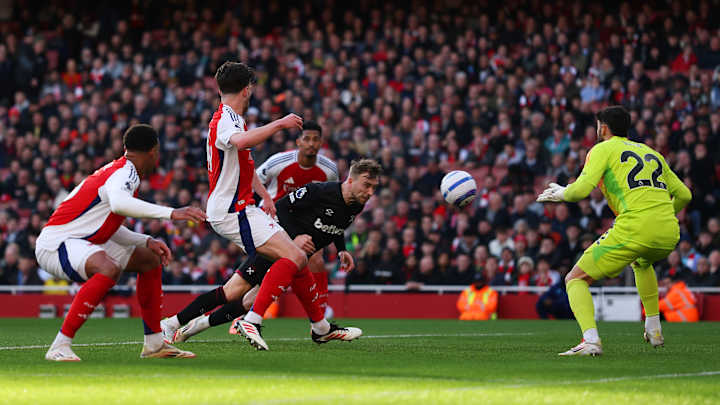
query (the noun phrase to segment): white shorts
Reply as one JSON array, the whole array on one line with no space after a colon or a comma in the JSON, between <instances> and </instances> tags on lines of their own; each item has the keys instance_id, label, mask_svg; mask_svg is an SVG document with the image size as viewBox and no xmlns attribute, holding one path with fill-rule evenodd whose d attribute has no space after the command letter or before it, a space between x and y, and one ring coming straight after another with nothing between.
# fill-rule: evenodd
<instances>
[{"instance_id":1,"label":"white shorts","mask_svg":"<svg viewBox=\"0 0 720 405\"><path fill-rule=\"evenodd\" d=\"M234 213L228 213L221 221L211 221L210 223L213 229L220 235L238 245L249 255L254 255L256 248L261 246L267 242L273 235L283 229L276 221L258 207L252 205L247 207L242 211Z\"/></svg>"},{"instance_id":2,"label":"white shorts","mask_svg":"<svg viewBox=\"0 0 720 405\"><path fill-rule=\"evenodd\" d=\"M49 250L37 247L35 252L38 263L43 270L59 278L82 283L88 279L85 269L85 264L88 258L93 254L100 251L104 251L121 269L125 269L135 249L134 245L123 246L111 240L101 245L95 244L83 239L68 239L61 244L57 250Z\"/></svg>"}]
</instances>

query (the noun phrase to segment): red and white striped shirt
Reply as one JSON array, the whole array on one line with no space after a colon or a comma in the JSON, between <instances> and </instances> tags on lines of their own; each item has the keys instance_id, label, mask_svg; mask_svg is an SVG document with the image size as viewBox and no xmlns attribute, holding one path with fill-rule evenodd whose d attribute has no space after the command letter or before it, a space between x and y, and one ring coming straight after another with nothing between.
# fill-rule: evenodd
<instances>
[{"instance_id":1,"label":"red and white striped shirt","mask_svg":"<svg viewBox=\"0 0 720 405\"><path fill-rule=\"evenodd\" d=\"M207 142L207 151L208 173L210 185L207 206L208 221L218 221L223 219L227 214L241 211L248 205L254 204L252 184L254 169L254 162L249 149L239 150L230 143L231 136L239 132L246 132L247 128L245 121L228 106L221 103L210 121Z\"/></svg>"},{"instance_id":2,"label":"red and white striped shirt","mask_svg":"<svg viewBox=\"0 0 720 405\"><path fill-rule=\"evenodd\" d=\"M266 187L273 201L277 201L285 195L311 182L317 182L338 181L339 176L336 164L325 156L318 155L315 166L309 167L304 167L299 164L298 159L298 150L293 150L286 152L278 153L270 157L258 168L257 173L260 180Z\"/></svg>"},{"instance_id":3,"label":"red and white striped shirt","mask_svg":"<svg viewBox=\"0 0 720 405\"><path fill-rule=\"evenodd\" d=\"M81 182L56 209L43 229L36 242L37 246L49 250L56 250L63 241L70 239L85 239L95 244L102 244L117 237L120 244L140 244L145 242L148 237L131 231L121 226L127 216L150 218L170 218L173 209L149 203L135 198L136 191L140 184L140 179L132 162L124 156L105 165Z\"/></svg>"}]
</instances>

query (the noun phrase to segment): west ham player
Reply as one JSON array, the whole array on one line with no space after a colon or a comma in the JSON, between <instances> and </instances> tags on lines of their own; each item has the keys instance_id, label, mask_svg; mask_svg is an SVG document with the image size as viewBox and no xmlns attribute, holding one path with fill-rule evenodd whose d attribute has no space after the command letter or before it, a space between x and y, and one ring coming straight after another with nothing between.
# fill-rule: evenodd
<instances>
[{"instance_id":1,"label":"west ham player","mask_svg":"<svg viewBox=\"0 0 720 405\"><path fill-rule=\"evenodd\" d=\"M313 278L307 266L307 256L272 218L275 214L274 202L258 178L249 149L264 141L281 129L302 128L302 119L293 113L264 126L248 130L241 115L247 111L255 80L254 71L244 64L228 61L218 68L215 77L220 92L221 102L209 125L207 149L210 186L207 208L208 221L216 232L241 247L252 260L258 253L275 261L265 282L265 289L258 292L259 302L271 302L274 291L297 280L308 288L313 284ZM200 296L189 305L204 312L217 306L242 297L236 294L243 278L234 274L222 287ZM181 320L177 315L163 321L163 331L175 330L200 314ZM251 322L247 333L260 336L257 326L262 322L262 316L252 310L248 315ZM330 332L330 324L324 319L314 325L317 333L326 334ZM253 189L262 197L264 206L262 210L254 205Z\"/></svg>"},{"instance_id":2,"label":"west ham player","mask_svg":"<svg viewBox=\"0 0 720 405\"><path fill-rule=\"evenodd\" d=\"M334 162L324 156L317 154L322 144L322 128L315 121L304 121L303 126L303 131L296 141L298 149L273 155L262 165L258 168L257 172L260 180L265 186L275 202L287 194L311 182L319 182L338 181L339 177L337 167ZM322 251L318 252L310 257L308 266L316 282L319 295L319 304L327 314L328 284L328 274L323 262Z\"/></svg>"},{"instance_id":3,"label":"west ham player","mask_svg":"<svg viewBox=\"0 0 720 405\"><path fill-rule=\"evenodd\" d=\"M353 221L356 215L363 211L364 205L376 189L381 168L377 162L366 159L352 164L348 179L344 182L311 183L290 193L277 202L277 210L280 223L295 240L298 245L311 254L322 249L332 243L336 246L343 265L351 271L354 266L352 256L345 249L344 231ZM254 264L248 260L236 272L242 276L242 287L238 294L245 295L243 299L225 305L208 316L202 315L192 320L184 327L174 331L173 341L182 342L210 327L225 323L241 315L252 306L255 294L273 261L258 257ZM294 282L290 284L296 294L310 297L301 301L312 322L322 318L323 311L319 304L319 293L314 288L306 289ZM331 332L323 335L312 331L312 339L318 343L324 343L330 340L353 340L361 335L362 331L357 328L341 328L331 323ZM267 345L249 337L243 333L242 321L237 319L230 333L242 333L257 347L267 349ZM256 300L253 309L261 311ZM169 332L164 329L164 333L168 336ZM273 299L280 295L281 289Z\"/></svg>"},{"instance_id":4,"label":"west ham player","mask_svg":"<svg viewBox=\"0 0 720 405\"><path fill-rule=\"evenodd\" d=\"M81 361L71 348L72 339L104 296L115 284L122 271L138 272L137 293L145 330L142 358L174 357L179 358L195 357L193 353L180 350L163 342L160 326L162 293L161 286L162 267L171 259L171 253L164 242L132 231L121 225L126 217L205 221L205 215L200 209L189 207L175 209L145 202L135 197L141 179L151 175L159 159L158 137L156 131L148 125L134 125L125 132L123 139L125 151L124 156L106 165L87 178L74 189L60 205L43 228L36 242L36 259L43 269L57 277L83 284L74 299L60 330L45 357L53 361Z\"/></svg>"}]
</instances>

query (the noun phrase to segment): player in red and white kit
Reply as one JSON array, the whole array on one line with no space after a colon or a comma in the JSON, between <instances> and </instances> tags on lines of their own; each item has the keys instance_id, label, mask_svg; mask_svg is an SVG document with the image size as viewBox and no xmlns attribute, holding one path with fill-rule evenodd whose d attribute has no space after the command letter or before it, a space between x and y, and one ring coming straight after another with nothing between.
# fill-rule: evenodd
<instances>
[{"instance_id":1,"label":"player in red and white kit","mask_svg":"<svg viewBox=\"0 0 720 405\"><path fill-rule=\"evenodd\" d=\"M336 164L327 157L317 154L322 144L322 129L315 121L306 121L303 125L303 131L296 141L298 149L273 155L257 169L259 179L266 187L269 193L275 202L287 194L311 182L320 182L339 181L339 176ZM328 308L328 274L323 261L322 252L318 251L310 257L308 265L316 282L319 295L318 301L327 318L331 312Z\"/></svg>"},{"instance_id":2,"label":"player in red and white kit","mask_svg":"<svg viewBox=\"0 0 720 405\"><path fill-rule=\"evenodd\" d=\"M273 200L259 179L249 149L265 140L281 129L302 129L302 119L293 113L261 127L248 130L241 115L247 111L256 79L253 71L246 64L228 61L218 68L215 77L221 96L221 102L210 123L207 146L210 187L207 209L208 221L216 232L244 249L251 259L259 254L275 261L257 294L253 308L246 316L245 331L253 346L267 350L267 345L261 337L260 328L266 308L292 284L297 287L308 290L314 287L314 279L307 266L308 259L305 252L296 246L279 224L272 218L276 213ZM179 327L216 306L241 299L245 292L246 284L240 275L234 274L223 286L198 297L179 314L163 320L162 327L166 341L170 341ZM324 335L330 332L330 324L323 318L312 321L313 332ZM253 189L263 200L263 209L256 207L253 198Z\"/></svg>"},{"instance_id":3,"label":"player in red and white kit","mask_svg":"<svg viewBox=\"0 0 720 405\"><path fill-rule=\"evenodd\" d=\"M48 361L81 361L70 347L75 334L110 289L114 286L122 271L138 272L137 293L145 330L144 347L140 357L146 358L169 357L180 358L196 357L193 353L180 350L163 342L160 326L162 291L161 285L162 265L167 264L172 254L164 242L132 231L122 225L126 217L205 221L205 215L200 209L191 207L177 209L151 204L136 198L141 179L151 175L159 160L157 131L147 125L133 125L124 134L125 155L99 169L76 187L53 213L37 239L35 254L41 267L54 276L83 284L74 299L60 330L46 355Z\"/></svg>"}]
</instances>

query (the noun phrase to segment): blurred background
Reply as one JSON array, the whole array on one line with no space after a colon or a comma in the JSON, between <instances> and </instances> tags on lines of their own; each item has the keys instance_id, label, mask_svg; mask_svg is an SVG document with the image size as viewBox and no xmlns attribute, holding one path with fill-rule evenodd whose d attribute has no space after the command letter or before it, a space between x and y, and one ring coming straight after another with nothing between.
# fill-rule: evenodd
<instances>
[{"instance_id":1,"label":"blurred background","mask_svg":"<svg viewBox=\"0 0 720 405\"><path fill-rule=\"evenodd\" d=\"M162 159L156 175L141 184L140 198L165 205L205 207L208 189L205 144L208 123L219 102L213 74L225 60L242 61L256 68L259 79L246 119L251 129L292 112L321 123L325 142L321 153L336 161L343 180L351 159L370 156L385 167L380 189L345 236L358 266L350 275L339 271L332 249L325 254L335 289L361 285L396 285L400 291L443 285L466 287L479 277L494 287L513 286L535 293L561 281L580 253L611 225L614 217L598 189L578 204L537 204L534 197L552 180L562 184L574 181L596 139L594 112L607 105L622 104L631 111L634 126L629 137L659 150L676 173L693 190L693 202L679 215L682 233L678 249L656 267L660 278L682 279L690 286L720 286L720 187L720 15L712 12L718 1L648 1L644 2L570 1L460 1L169 1L0 1L0 285L68 285L39 269L33 254L35 238L53 210L84 177L122 153L122 132L133 123L149 123L159 131ZM219 285L243 259L243 251L214 234L208 225L127 219L131 229L165 240L176 257L164 274L164 285ZM453 168L471 172L478 183L478 199L463 211L446 206L438 190L441 177ZM252 152L257 167L272 154L294 148L295 133L281 132ZM633 274L629 268L619 278L601 281L602 286L633 286ZM125 275L119 284L132 286L135 278Z\"/></svg>"}]
</instances>

